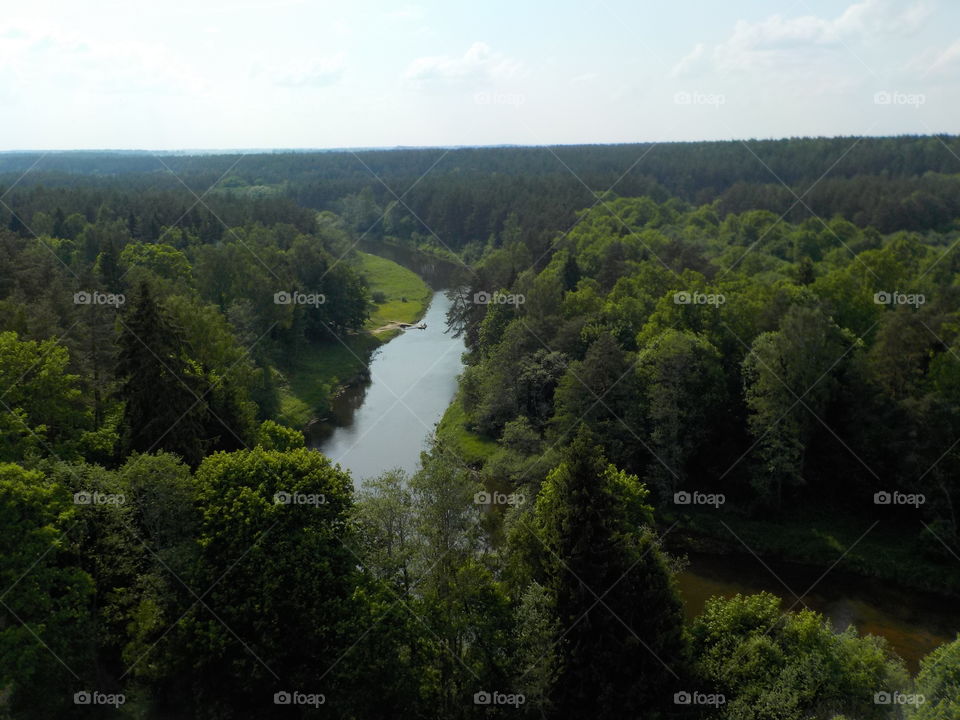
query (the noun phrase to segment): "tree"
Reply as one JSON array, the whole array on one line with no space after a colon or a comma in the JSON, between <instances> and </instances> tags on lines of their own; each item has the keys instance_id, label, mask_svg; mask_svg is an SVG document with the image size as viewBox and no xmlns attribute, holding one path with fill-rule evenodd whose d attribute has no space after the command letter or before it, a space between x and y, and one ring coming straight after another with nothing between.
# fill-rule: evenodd
<instances>
[{"instance_id":1,"label":"tree","mask_svg":"<svg viewBox=\"0 0 960 720\"><path fill-rule=\"evenodd\" d=\"M919 672L916 679L916 693L924 695L924 702L912 705L913 711L909 716L913 720L944 720L948 718L960 717L960 635L956 640L938 648L921 660Z\"/></svg>"},{"instance_id":2,"label":"tree","mask_svg":"<svg viewBox=\"0 0 960 720\"><path fill-rule=\"evenodd\" d=\"M881 720L889 717L889 706L873 702L876 693L901 690L907 687L907 675L901 660L890 653L885 641L874 636L859 637L852 627L838 634L819 614L806 610L796 613L781 613L779 599L767 592L759 595L711 598L691 628L692 654L697 660L695 669L701 692L723 694L726 700L720 717L741 720L764 720L774 717L783 720L830 720L840 713L864 720Z\"/></svg>"},{"instance_id":3,"label":"tree","mask_svg":"<svg viewBox=\"0 0 960 720\"><path fill-rule=\"evenodd\" d=\"M583 360L571 362L555 390L555 413L550 422L552 439L560 440L573 434L581 421L600 439L606 452L615 462L632 470L640 467L645 456L644 441L639 434L643 429L635 399L637 389L636 374L633 370L631 357L620 348L612 335L603 331L591 344Z\"/></svg>"},{"instance_id":4,"label":"tree","mask_svg":"<svg viewBox=\"0 0 960 720\"><path fill-rule=\"evenodd\" d=\"M399 468L384 473L365 482L358 496L355 510L358 529L357 538L363 553L365 567L378 579L386 583L400 593L408 593L413 583L413 564L416 550L415 513L408 475Z\"/></svg>"},{"instance_id":5,"label":"tree","mask_svg":"<svg viewBox=\"0 0 960 720\"><path fill-rule=\"evenodd\" d=\"M257 444L267 450L274 450L285 451L305 447L305 439L303 433L297 430L283 426L271 420L265 420L259 427L257 435Z\"/></svg>"},{"instance_id":6,"label":"tree","mask_svg":"<svg viewBox=\"0 0 960 720\"><path fill-rule=\"evenodd\" d=\"M807 447L835 391L846 354L855 347L856 340L838 327L818 309L793 305L784 317L779 331L763 333L756 338L743 362L743 375L746 403L751 413L747 424L756 441L762 465L755 476L754 485L764 503L779 508L782 502L784 486L795 487L805 484L804 464Z\"/></svg>"},{"instance_id":7,"label":"tree","mask_svg":"<svg viewBox=\"0 0 960 720\"><path fill-rule=\"evenodd\" d=\"M651 451L654 456L649 465L648 477L663 499L669 498L687 479L691 457L695 452L708 453L713 428L722 415L725 404L725 380L719 352L709 341L693 333L668 330L656 338L638 356L638 372L644 392Z\"/></svg>"},{"instance_id":8,"label":"tree","mask_svg":"<svg viewBox=\"0 0 960 720\"><path fill-rule=\"evenodd\" d=\"M43 341L21 340L16 332L2 332L0 336L0 461L19 461L30 455L49 455L70 457L76 454L78 440L88 420L83 407L77 376L68 372L70 358L67 350L52 339Z\"/></svg>"},{"instance_id":9,"label":"tree","mask_svg":"<svg viewBox=\"0 0 960 720\"><path fill-rule=\"evenodd\" d=\"M550 591L533 580L521 595L516 614L518 684L531 708L545 713L551 709L549 694L557 682L559 654L555 643L561 632L554 612Z\"/></svg>"},{"instance_id":10,"label":"tree","mask_svg":"<svg viewBox=\"0 0 960 720\"><path fill-rule=\"evenodd\" d=\"M258 409L249 399L250 390L258 381L256 369L248 356L248 349L241 346L228 320L213 305L203 305L182 296L172 296L165 301L165 308L182 335L184 348L189 348L190 358L199 368L197 382L203 404L204 437L208 444L208 451L241 449L253 443L256 432L255 417Z\"/></svg>"},{"instance_id":11,"label":"tree","mask_svg":"<svg viewBox=\"0 0 960 720\"><path fill-rule=\"evenodd\" d=\"M535 525L544 549L547 587L550 591L560 633L559 673L549 695L555 717L654 718L672 703L673 692L684 670L681 606L664 558L648 526L652 521L652 510L646 503L647 490L633 477L608 464L600 448L595 446L588 433L581 431L567 450L564 461L549 474L537 499Z\"/></svg>"},{"instance_id":12,"label":"tree","mask_svg":"<svg viewBox=\"0 0 960 720\"><path fill-rule=\"evenodd\" d=\"M90 576L74 565L64 542L63 526L69 526L74 511L66 490L47 481L38 471L28 471L11 463L0 463L0 585L4 590L0 606L0 715L17 719L62 717L72 706L72 693L83 689L80 684L91 679L93 635L89 606L94 589Z\"/></svg>"},{"instance_id":13,"label":"tree","mask_svg":"<svg viewBox=\"0 0 960 720\"><path fill-rule=\"evenodd\" d=\"M187 282L191 279L192 268L187 258L182 252L167 244L134 242L127 245L120 255L120 262L131 270L135 268L141 268L150 273L156 278L174 282Z\"/></svg>"},{"instance_id":14,"label":"tree","mask_svg":"<svg viewBox=\"0 0 960 720\"><path fill-rule=\"evenodd\" d=\"M121 328L118 339L119 352L117 374L120 384L118 395L124 403L124 446L126 451L150 452L155 449L177 453L191 465L198 464L205 453L203 424L205 408L197 370L188 357L181 333L171 322L159 301L154 298L149 285L142 283L131 308L121 320Z\"/></svg>"},{"instance_id":15,"label":"tree","mask_svg":"<svg viewBox=\"0 0 960 720\"><path fill-rule=\"evenodd\" d=\"M347 701L338 682L338 660L366 629L355 624L352 598L357 582L357 558L345 543L352 498L352 479L319 453L303 448L285 452L257 449L230 453L217 453L206 458L195 474L201 514L198 532L200 555L195 571L186 579L198 601L177 627L174 677L193 690L185 700L194 716L212 717L235 712L273 718L287 708L274 706L273 693L284 690L324 694L331 706Z\"/></svg>"},{"instance_id":16,"label":"tree","mask_svg":"<svg viewBox=\"0 0 960 720\"><path fill-rule=\"evenodd\" d=\"M498 689L505 692L509 689L512 620L507 593L488 567L474 494L478 487L471 473L442 445L436 445L422 468L410 481L415 514L414 524L416 541L412 565L417 585L416 598L411 607L429 628L425 671L431 679L428 694L436 715L446 718L465 718L474 715L473 695L479 691Z\"/></svg>"}]
</instances>

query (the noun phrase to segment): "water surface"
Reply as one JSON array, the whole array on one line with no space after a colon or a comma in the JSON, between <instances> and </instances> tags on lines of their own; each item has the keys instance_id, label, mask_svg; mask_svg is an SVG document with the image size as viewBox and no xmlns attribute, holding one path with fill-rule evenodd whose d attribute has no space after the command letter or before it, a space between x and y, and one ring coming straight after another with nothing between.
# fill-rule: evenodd
<instances>
[{"instance_id":1,"label":"water surface","mask_svg":"<svg viewBox=\"0 0 960 720\"><path fill-rule=\"evenodd\" d=\"M445 332L445 316L450 303L442 290L434 293L424 319L426 330L408 329L377 350L370 364L370 383L347 389L334 403L332 423L311 433L311 445L351 472L357 485L364 478L375 476L390 468L399 467L411 473L417 469L420 452L426 448L426 441L454 397L458 376L462 370L463 340Z\"/></svg>"},{"instance_id":2,"label":"water surface","mask_svg":"<svg viewBox=\"0 0 960 720\"><path fill-rule=\"evenodd\" d=\"M852 625L862 634L868 633L886 638L892 647L906 662L911 672L917 672L920 659L940 645L954 640L960 630L960 607L957 600L918 591L900 588L880 580L862 577L834 570L824 575L826 569L765 560L769 570L754 557L746 555L716 555L689 553L690 566L677 577L687 616L691 618L701 613L707 598L716 595L731 597L737 594L752 594L766 591L781 597L784 612L795 603L794 612L807 608L821 613L830 619L838 631ZM793 594L799 595L802 603Z\"/></svg>"}]
</instances>

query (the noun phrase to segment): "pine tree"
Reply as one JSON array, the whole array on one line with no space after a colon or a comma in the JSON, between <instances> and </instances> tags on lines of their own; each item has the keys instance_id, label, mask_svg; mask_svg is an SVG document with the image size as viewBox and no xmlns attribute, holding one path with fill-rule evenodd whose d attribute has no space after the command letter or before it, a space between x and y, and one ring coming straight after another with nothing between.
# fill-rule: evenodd
<instances>
[{"instance_id":1,"label":"pine tree","mask_svg":"<svg viewBox=\"0 0 960 720\"><path fill-rule=\"evenodd\" d=\"M682 620L681 607L663 556L649 530L642 526L652 519L652 512L645 502L647 490L633 477L608 464L599 447L595 447L588 433L581 431L566 453L566 459L548 475L537 508L537 523L545 549L546 582L553 598L560 636L560 672L550 694L550 704L558 717L622 718L627 717L656 718L658 708L670 707L683 667Z\"/></svg>"},{"instance_id":2,"label":"pine tree","mask_svg":"<svg viewBox=\"0 0 960 720\"><path fill-rule=\"evenodd\" d=\"M207 408L199 390L200 384L186 352L180 331L173 324L144 281L139 287L136 298L130 311L121 321L118 341L119 351L117 375L120 382L119 397L125 402L123 426L126 430L124 448L126 452L164 450L179 454L186 462L195 465L203 458L205 446L202 421Z\"/></svg>"}]
</instances>

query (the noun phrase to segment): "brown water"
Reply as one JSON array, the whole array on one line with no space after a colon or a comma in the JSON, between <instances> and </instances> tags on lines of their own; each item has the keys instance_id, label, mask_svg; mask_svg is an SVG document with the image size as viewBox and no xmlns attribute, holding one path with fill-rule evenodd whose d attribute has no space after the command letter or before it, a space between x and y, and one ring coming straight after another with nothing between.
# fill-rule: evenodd
<instances>
[{"instance_id":1,"label":"brown water","mask_svg":"<svg viewBox=\"0 0 960 720\"><path fill-rule=\"evenodd\" d=\"M783 600L782 609L786 610L795 603L794 611L806 608L823 613L839 631L853 625L859 632L883 636L905 661L911 672L916 672L920 659L940 645L954 640L960 630L960 601L927 593L894 587L883 581L852 575L833 569L817 582L826 569L764 560L770 571L754 557L747 555L714 555L690 553L688 568L677 577L688 619L701 613L708 598L717 595L728 597L765 591L775 594ZM801 597L799 603L793 593Z\"/></svg>"}]
</instances>

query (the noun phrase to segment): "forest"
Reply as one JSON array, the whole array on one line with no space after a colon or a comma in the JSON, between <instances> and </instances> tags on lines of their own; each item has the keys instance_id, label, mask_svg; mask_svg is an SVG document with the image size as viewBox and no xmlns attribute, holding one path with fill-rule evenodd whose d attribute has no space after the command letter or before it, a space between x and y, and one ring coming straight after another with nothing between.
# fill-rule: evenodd
<instances>
[{"instance_id":1,"label":"forest","mask_svg":"<svg viewBox=\"0 0 960 720\"><path fill-rule=\"evenodd\" d=\"M960 598L960 258L960 138L951 135L623 145L412 149L212 155L82 152L0 156L0 718L481 718L485 717L758 720L960 719L960 634L909 667L888 641L767 593L711 597L696 617L687 616L677 581L691 550L727 546L775 557L952 599ZM397 469L358 479L312 447L306 428L287 413L301 358L348 352L362 363L364 327L386 299L372 290L358 251L374 244L408 250L452 266L447 330L467 346L455 398L412 474ZM323 416L339 390L343 372L315 392L313 413Z\"/></svg>"}]
</instances>

